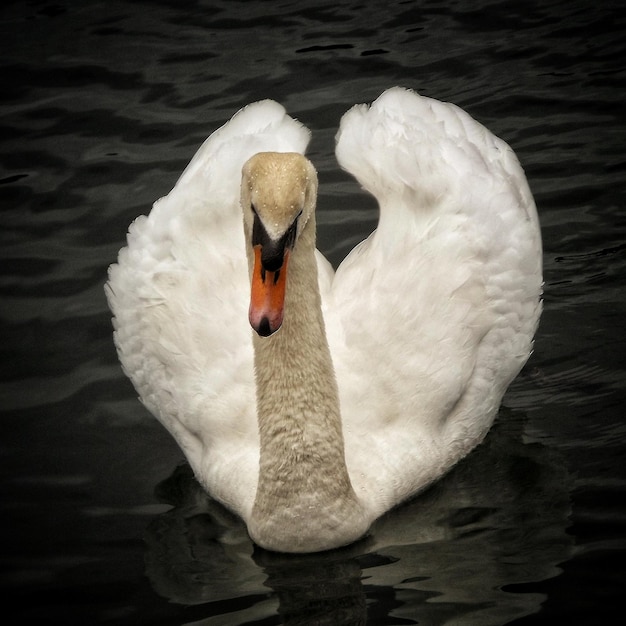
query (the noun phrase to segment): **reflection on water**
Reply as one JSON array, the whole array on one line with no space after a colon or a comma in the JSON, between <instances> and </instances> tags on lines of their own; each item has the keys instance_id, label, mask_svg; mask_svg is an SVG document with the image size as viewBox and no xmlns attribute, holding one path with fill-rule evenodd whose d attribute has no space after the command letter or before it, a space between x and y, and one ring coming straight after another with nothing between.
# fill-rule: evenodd
<instances>
[{"instance_id":1,"label":"reflection on water","mask_svg":"<svg viewBox=\"0 0 626 626\"><path fill-rule=\"evenodd\" d=\"M441 624L453 619L459 623L480 625L501 624L538 611L545 598L541 593L517 592L518 586L559 575L559 564L571 556L573 539L567 532L570 511L569 490L571 481L559 455L538 444L524 445L520 440L521 423L511 414L505 414L483 445L426 494L380 519L367 538L347 548L314 555L277 555L253 547L242 523L205 495L185 465L159 486L159 498L175 506L152 522L147 533L147 572L155 589L169 600L186 605L204 605L207 617L213 615L216 606L236 624L262 620L278 611L286 624L310 623L334 625L375 623L375 617L392 616L413 623Z\"/></svg>"},{"instance_id":2,"label":"reflection on water","mask_svg":"<svg viewBox=\"0 0 626 626\"><path fill-rule=\"evenodd\" d=\"M4 3L0 12L2 87L0 191L0 324L0 577L14 623L139 624L337 623L403 624L608 623L623 606L626 481L624 407L626 284L626 138L624 134L626 15L615 3L567 0L493 2L470 0L381 3L292 0L258 3L246 0L28 1ZM545 251L545 308L531 362L506 395L498 426L479 449L427 493L381 519L367 540L346 550L309 557L278 557L253 549L239 521L205 498L183 468L154 491L181 460L180 450L139 404L117 361L102 287L107 267L115 258L130 222L168 191L203 139L245 103L269 96L278 100L314 131L309 153L320 174L319 244L335 264L376 225L376 207L336 165L332 142L340 117L353 103L370 101L396 83L460 105L512 145L525 168L539 208Z\"/></svg>"}]
</instances>

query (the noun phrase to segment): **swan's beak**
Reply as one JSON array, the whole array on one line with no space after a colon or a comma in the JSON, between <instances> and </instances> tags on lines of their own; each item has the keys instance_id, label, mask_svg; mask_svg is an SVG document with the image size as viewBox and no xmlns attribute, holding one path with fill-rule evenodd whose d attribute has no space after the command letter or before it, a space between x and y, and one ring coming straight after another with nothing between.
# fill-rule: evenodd
<instances>
[{"instance_id":1,"label":"swan's beak","mask_svg":"<svg viewBox=\"0 0 626 626\"><path fill-rule=\"evenodd\" d=\"M252 234L252 246L254 254L253 270L251 280L251 298L249 312L249 321L254 330L262 337L266 337L277 331L283 323L283 317L287 276L287 269L290 252L295 243L299 214L294 220L281 237L277 239L271 238L255 210Z\"/></svg>"},{"instance_id":2,"label":"swan's beak","mask_svg":"<svg viewBox=\"0 0 626 626\"><path fill-rule=\"evenodd\" d=\"M282 265L273 271L266 269L263 262L261 245L254 245L254 260L251 284L251 296L249 312L249 321L254 330L261 336L266 337L274 333L282 326L283 318L285 292L289 254L289 249L285 250Z\"/></svg>"}]
</instances>

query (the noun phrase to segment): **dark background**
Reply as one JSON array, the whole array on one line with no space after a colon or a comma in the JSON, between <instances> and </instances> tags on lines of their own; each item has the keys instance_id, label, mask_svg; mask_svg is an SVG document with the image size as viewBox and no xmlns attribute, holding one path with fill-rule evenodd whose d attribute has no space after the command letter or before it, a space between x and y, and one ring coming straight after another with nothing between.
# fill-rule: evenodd
<instances>
[{"instance_id":1,"label":"dark background","mask_svg":"<svg viewBox=\"0 0 626 626\"><path fill-rule=\"evenodd\" d=\"M6 612L17 625L60 619L64 624L209 624L350 623L393 624L427 623L500 624L610 623L623 604L625 528L624 397L625 232L625 17L617 2L409 2L214 2L58 0L4 3L0 11L1 119L0 228L2 349L0 395L0 556ZM272 96L315 132L309 153L321 176L319 246L335 264L376 226L376 205L335 165L333 138L341 115L354 103L370 101L395 83L459 105L513 146L524 166L537 201L544 236L545 308L532 359L506 395L497 425L482 446L430 492L382 521L369 544L308 559L277 559L253 549L239 523L197 493L176 445L139 403L117 364L102 286L131 221L168 192L202 140L247 102Z\"/></svg>"}]
</instances>

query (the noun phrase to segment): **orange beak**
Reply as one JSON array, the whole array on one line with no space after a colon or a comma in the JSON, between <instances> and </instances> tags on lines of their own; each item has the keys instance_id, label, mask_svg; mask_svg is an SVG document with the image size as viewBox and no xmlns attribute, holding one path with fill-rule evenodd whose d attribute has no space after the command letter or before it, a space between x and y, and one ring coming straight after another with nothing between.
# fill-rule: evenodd
<instances>
[{"instance_id":1,"label":"orange beak","mask_svg":"<svg viewBox=\"0 0 626 626\"><path fill-rule=\"evenodd\" d=\"M282 266L275 271L266 270L263 266L262 259L262 245L254 245L254 262L251 283L251 296L249 312L249 320L251 325L260 336L266 337L274 333L281 327L283 320L284 304L289 250L285 250Z\"/></svg>"}]
</instances>

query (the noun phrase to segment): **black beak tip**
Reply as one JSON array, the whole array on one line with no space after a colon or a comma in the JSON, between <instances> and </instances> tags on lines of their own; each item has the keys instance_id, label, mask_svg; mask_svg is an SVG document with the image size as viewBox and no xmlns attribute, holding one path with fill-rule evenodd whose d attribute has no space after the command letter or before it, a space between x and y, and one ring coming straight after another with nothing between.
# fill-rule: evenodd
<instances>
[{"instance_id":1,"label":"black beak tip","mask_svg":"<svg viewBox=\"0 0 626 626\"><path fill-rule=\"evenodd\" d=\"M269 320L267 317L263 317L261 321L258 326L254 327L255 330L259 336L263 337L267 337L271 335L279 329L277 328L272 328Z\"/></svg>"}]
</instances>

